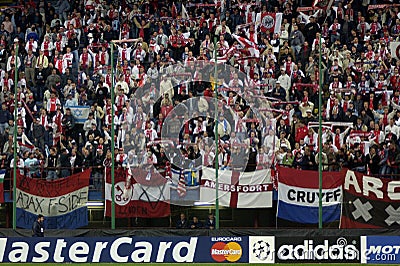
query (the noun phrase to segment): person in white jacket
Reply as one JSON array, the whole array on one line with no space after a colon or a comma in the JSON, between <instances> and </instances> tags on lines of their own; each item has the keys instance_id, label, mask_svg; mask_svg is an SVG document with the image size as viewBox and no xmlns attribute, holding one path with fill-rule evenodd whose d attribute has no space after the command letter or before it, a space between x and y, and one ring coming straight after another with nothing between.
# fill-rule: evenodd
<instances>
[{"instance_id":1,"label":"person in white jacket","mask_svg":"<svg viewBox=\"0 0 400 266\"><path fill-rule=\"evenodd\" d=\"M95 124L96 126L96 118L95 120L94 115L93 113L89 113L87 120L84 122L83 129L85 132L85 137L88 137L88 134L91 129L92 131L92 125Z\"/></svg>"},{"instance_id":2,"label":"person in white jacket","mask_svg":"<svg viewBox=\"0 0 400 266\"><path fill-rule=\"evenodd\" d=\"M282 88L284 88L286 92L286 99L288 102L289 98L289 92L291 85L291 80L289 76L284 68L281 68L281 72L279 78L278 76L278 80L280 83Z\"/></svg>"}]
</instances>

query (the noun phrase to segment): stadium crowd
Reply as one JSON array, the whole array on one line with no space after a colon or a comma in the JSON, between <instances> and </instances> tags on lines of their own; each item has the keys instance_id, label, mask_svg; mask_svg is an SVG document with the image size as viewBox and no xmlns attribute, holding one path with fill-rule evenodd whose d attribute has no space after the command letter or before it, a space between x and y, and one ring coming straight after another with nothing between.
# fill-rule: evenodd
<instances>
[{"instance_id":1,"label":"stadium crowd","mask_svg":"<svg viewBox=\"0 0 400 266\"><path fill-rule=\"evenodd\" d=\"M178 139L174 143L184 157L207 166L215 163L214 130L215 122L211 114L214 77L199 70L206 63L213 67L215 56L225 63L218 66L218 131L219 135L218 160L221 169L263 169L276 164L303 169L317 169L317 150L322 148L324 169L334 171L344 167L375 175L395 177L399 168L400 106L400 61L390 49L390 43L398 41L400 33L400 8L396 4L373 6L366 0L335 0L331 9L307 8L307 1L134 1L78 0L20 1L20 6L3 8L0 20L0 54L1 78L0 143L3 169L12 167L15 159L22 174L52 180L79 172L84 168L93 167L93 179L102 180L104 173L103 168L111 164L111 141L115 142L116 166L151 164L164 169L173 163L176 154L170 154L160 139L163 129ZM321 88L323 96L322 113L324 124L322 147L318 147L318 92ZM266 31L265 14L282 14L280 27ZM173 108L184 101L192 103L189 117L174 114ZM78 122L73 111L78 106L91 108L83 124ZM111 102L111 65L115 66L115 102ZM115 56L111 55L111 40L127 40L115 44ZM256 45L248 48L238 39L242 37ZM13 141L18 143L18 156L13 158ZM114 119L115 139L111 139L111 126ZM166 116L169 120L167 129L162 128ZM14 98L15 87L17 91L17 107ZM17 140L12 134L17 126ZM112 118L112 103L116 112ZM319 62L323 71L319 74ZM248 157L247 165L242 162Z\"/></svg>"}]
</instances>

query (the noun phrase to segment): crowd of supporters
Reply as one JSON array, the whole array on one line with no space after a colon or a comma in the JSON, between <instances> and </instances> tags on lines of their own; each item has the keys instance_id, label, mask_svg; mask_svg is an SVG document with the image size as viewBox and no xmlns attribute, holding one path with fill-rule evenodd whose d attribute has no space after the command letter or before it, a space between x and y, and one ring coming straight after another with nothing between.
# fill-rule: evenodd
<instances>
[{"instance_id":1,"label":"crowd of supporters","mask_svg":"<svg viewBox=\"0 0 400 266\"><path fill-rule=\"evenodd\" d=\"M21 173L52 180L79 172L92 166L95 179L102 180L105 166L111 166L111 142L115 143L116 166L152 164L162 168L179 164L178 155L171 152L170 146L178 147L180 155L202 165L213 166L216 162L213 109L218 109L218 162L221 169L240 169L251 170L271 167L275 163L301 169L317 169L317 150L322 148L324 169L334 171L344 167L380 176L398 174L400 125L399 60L392 56L391 43L398 41L400 30L400 14L398 5L371 6L367 0L335 0L330 10L314 9L302 12L297 8L312 5L303 1L137 1L76 0L33 1L9 8L4 8L0 17L0 55L1 77L0 144L3 168L9 168L16 161ZM272 31L265 30L263 17L268 13L282 13L281 27ZM324 122L322 147L318 147L318 91L322 92L322 115ZM78 106L88 106L90 112L82 125L71 110ZM166 144L160 141L163 129L177 140ZM179 103L189 103L186 114L172 111ZM226 64L218 65L217 81L212 70L215 56ZM215 108L211 99L215 94L214 80L217 84L220 104ZM256 47L245 47L238 40L238 35L254 43ZM115 74L115 102L111 103L112 70ZM111 40L128 40L116 43L115 54L111 55ZM13 159L13 144L16 140L18 156ZM111 140L112 122L115 126L115 139ZM168 129L161 127L168 116ZM202 67L208 64L211 68L204 72ZM252 49L259 50L259 56L252 53ZM14 96L15 87L17 91L16 107ZM17 139L12 135L17 126ZM112 103L116 112L112 118Z\"/></svg>"}]
</instances>

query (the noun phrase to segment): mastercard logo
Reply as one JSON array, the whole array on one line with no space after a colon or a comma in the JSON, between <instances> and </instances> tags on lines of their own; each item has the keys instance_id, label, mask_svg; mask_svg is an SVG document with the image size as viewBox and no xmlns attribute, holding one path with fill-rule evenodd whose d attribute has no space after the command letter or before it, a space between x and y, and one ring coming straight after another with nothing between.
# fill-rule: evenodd
<instances>
[{"instance_id":1,"label":"mastercard logo","mask_svg":"<svg viewBox=\"0 0 400 266\"><path fill-rule=\"evenodd\" d=\"M235 262L239 260L241 258L242 254L242 249L240 245L236 242L231 242L227 243L221 242L216 242L211 248L211 257L217 262L222 262L226 261L231 262Z\"/></svg>"}]
</instances>

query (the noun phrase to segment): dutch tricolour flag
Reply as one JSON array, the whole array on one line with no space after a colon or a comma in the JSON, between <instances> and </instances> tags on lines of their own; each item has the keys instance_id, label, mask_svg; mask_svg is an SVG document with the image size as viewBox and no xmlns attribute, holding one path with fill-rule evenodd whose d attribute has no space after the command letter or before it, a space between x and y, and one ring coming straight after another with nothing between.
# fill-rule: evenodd
<instances>
[{"instance_id":1,"label":"dutch tricolour flag","mask_svg":"<svg viewBox=\"0 0 400 266\"><path fill-rule=\"evenodd\" d=\"M300 170L289 168L279 168L278 198L278 204L277 217L292 222L306 224L318 224L319 214L319 176L318 171L312 171ZM339 220L341 208L343 173L339 172L323 172L322 185L322 219L323 223L327 223Z\"/></svg>"},{"instance_id":2,"label":"dutch tricolour flag","mask_svg":"<svg viewBox=\"0 0 400 266\"><path fill-rule=\"evenodd\" d=\"M36 220L39 213L45 216L45 229L73 229L88 225L88 215L87 206L89 185L90 173L90 169L65 178L61 178L54 181L47 181L43 179L32 178L20 175L17 176L16 203L17 226L21 228L31 229L34 221Z\"/></svg>"}]
</instances>

